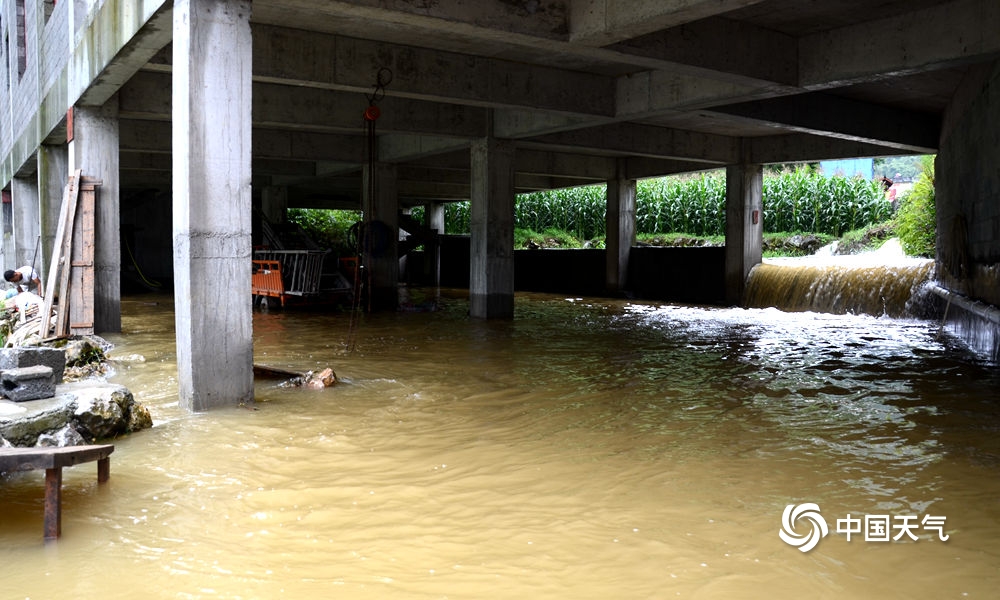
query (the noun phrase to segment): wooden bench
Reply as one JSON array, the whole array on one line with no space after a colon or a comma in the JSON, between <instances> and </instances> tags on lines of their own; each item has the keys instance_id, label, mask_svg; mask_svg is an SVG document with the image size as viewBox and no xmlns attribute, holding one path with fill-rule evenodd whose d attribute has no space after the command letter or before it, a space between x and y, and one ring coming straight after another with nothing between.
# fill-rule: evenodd
<instances>
[{"instance_id":1,"label":"wooden bench","mask_svg":"<svg viewBox=\"0 0 1000 600\"><path fill-rule=\"evenodd\" d=\"M0 448L0 472L26 471L40 469L46 469L44 519L44 536L46 540L59 538L61 532L61 496L62 468L97 460L98 482L103 483L108 480L110 473L110 455L114 450L114 444L59 447L40 447L24 448L20 447Z\"/></svg>"}]
</instances>

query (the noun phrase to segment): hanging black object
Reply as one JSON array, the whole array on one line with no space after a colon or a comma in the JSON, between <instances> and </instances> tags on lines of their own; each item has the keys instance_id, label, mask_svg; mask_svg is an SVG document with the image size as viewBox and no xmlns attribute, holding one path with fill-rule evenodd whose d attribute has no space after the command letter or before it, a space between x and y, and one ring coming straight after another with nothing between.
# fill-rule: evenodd
<instances>
[{"instance_id":1,"label":"hanging black object","mask_svg":"<svg viewBox=\"0 0 1000 600\"><path fill-rule=\"evenodd\" d=\"M373 202L377 192L376 172L377 150L376 121L381 115L381 111L377 105L385 95L385 89L392 79L392 71L384 67L378 70L372 93L365 95L369 103L362 114L366 129L366 152L368 168L367 187L367 195L363 194L362 220L350 229L356 241L359 259L353 289L354 304L348 332L347 351L354 351L358 314L363 296L367 296L369 313L371 308L371 259L383 256L388 243L389 228L384 222L378 221L368 222L368 218L373 214Z\"/></svg>"}]
</instances>

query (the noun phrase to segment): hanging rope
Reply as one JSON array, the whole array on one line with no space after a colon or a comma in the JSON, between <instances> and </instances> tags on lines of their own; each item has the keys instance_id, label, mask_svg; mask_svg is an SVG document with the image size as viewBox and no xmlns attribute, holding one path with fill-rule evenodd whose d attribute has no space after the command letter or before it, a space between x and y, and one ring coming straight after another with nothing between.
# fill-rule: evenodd
<instances>
[{"instance_id":1,"label":"hanging rope","mask_svg":"<svg viewBox=\"0 0 1000 600\"><path fill-rule=\"evenodd\" d=\"M376 171L377 151L376 120L382 115L377 103L385 97L385 89L392 79L392 71L383 67L378 70L372 93L366 95L369 104L364 111L363 116L366 131L365 144L366 157L368 170L366 195L363 192L362 215L360 223L356 225L356 243L359 260L356 269L353 287L353 302L347 342L347 352L352 352L355 347L357 328L362 298L367 299L367 312L371 312L371 273L370 264L372 257L372 233L369 220L374 213L373 206L377 191Z\"/></svg>"}]
</instances>

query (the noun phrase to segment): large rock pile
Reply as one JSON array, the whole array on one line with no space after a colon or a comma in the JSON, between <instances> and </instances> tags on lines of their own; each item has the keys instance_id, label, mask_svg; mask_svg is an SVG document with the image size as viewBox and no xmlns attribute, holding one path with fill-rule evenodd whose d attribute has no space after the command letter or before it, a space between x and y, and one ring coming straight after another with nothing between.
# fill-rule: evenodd
<instances>
[{"instance_id":1,"label":"large rock pile","mask_svg":"<svg viewBox=\"0 0 1000 600\"><path fill-rule=\"evenodd\" d=\"M0 434L0 446L65 446L87 444L116 437L152 426L152 419L147 409L135 400L131 392L123 386L105 382L98 378L107 371L103 352L107 343L94 336L60 341L60 348L24 346L0 349Z\"/></svg>"}]
</instances>

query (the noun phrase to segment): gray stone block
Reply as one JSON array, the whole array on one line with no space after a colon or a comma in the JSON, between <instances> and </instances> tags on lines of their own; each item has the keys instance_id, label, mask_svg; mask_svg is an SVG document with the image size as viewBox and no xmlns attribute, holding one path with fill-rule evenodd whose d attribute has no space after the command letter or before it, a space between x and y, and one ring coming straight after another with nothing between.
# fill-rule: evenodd
<instances>
[{"instance_id":1,"label":"gray stone block","mask_svg":"<svg viewBox=\"0 0 1000 600\"><path fill-rule=\"evenodd\" d=\"M43 365L37 365L28 367L10 369L0 372L0 389L5 397L15 402L20 402L53 397L55 393L55 383L53 371L50 367Z\"/></svg>"},{"instance_id":2,"label":"gray stone block","mask_svg":"<svg viewBox=\"0 0 1000 600\"><path fill-rule=\"evenodd\" d=\"M54 380L57 385L62 383L66 360L66 355L64 349L44 347L18 347L14 348L0 348L0 371L40 365L44 365L51 368L54 376Z\"/></svg>"}]
</instances>

